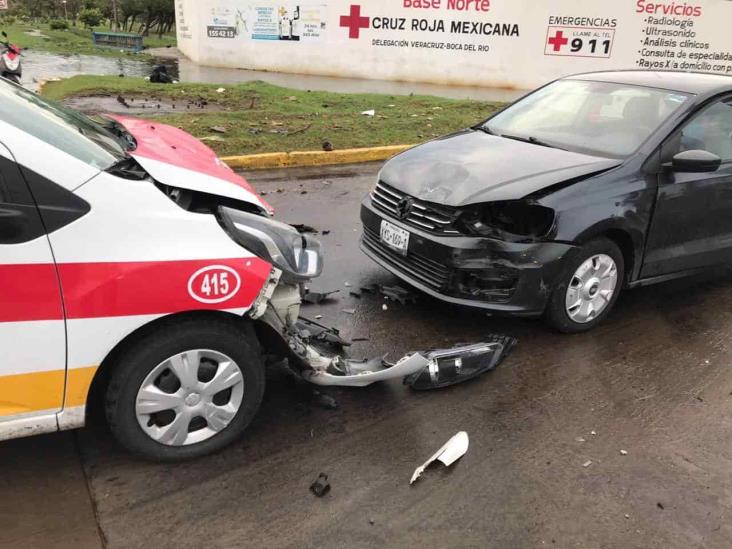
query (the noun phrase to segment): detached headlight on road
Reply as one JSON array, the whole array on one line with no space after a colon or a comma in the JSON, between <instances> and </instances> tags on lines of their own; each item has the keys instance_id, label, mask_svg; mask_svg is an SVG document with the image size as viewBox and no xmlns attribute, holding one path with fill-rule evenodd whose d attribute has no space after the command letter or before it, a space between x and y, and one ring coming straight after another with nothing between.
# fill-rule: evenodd
<instances>
[{"instance_id":1,"label":"detached headlight on road","mask_svg":"<svg viewBox=\"0 0 732 549\"><path fill-rule=\"evenodd\" d=\"M503 240L515 241L532 240L546 236L554 226L555 213L552 209L536 204L519 200L505 201L482 204L466 209L458 220L459 229L465 234L491 237Z\"/></svg>"},{"instance_id":2,"label":"detached headlight on road","mask_svg":"<svg viewBox=\"0 0 732 549\"><path fill-rule=\"evenodd\" d=\"M283 272L285 277L290 277L294 283L320 276L323 266L320 242L314 238L301 234L292 226L262 216L221 206L218 210L220 220L229 235L239 244L257 256L271 263Z\"/></svg>"}]
</instances>

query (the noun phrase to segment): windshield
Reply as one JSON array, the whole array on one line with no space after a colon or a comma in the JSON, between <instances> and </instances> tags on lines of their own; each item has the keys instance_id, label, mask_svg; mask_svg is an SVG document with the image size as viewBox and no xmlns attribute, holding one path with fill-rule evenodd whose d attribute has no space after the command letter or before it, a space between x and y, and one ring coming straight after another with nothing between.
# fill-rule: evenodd
<instances>
[{"instance_id":1,"label":"windshield","mask_svg":"<svg viewBox=\"0 0 732 549\"><path fill-rule=\"evenodd\" d=\"M119 138L99 124L80 113L44 99L15 84L0 80L0 120L5 122L101 170L106 170L126 157L125 148Z\"/></svg>"},{"instance_id":2,"label":"windshield","mask_svg":"<svg viewBox=\"0 0 732 549\"><path fill-rule=\"evenodd\" d=\"M574 80L561 80L543 88L512 105L486 122L482 129L494 134L583 153L614 158L624 158L633 153L670 115L681 107L690 98L686 94L642 87L611 83Z\"/></svg>"}]
</instances>

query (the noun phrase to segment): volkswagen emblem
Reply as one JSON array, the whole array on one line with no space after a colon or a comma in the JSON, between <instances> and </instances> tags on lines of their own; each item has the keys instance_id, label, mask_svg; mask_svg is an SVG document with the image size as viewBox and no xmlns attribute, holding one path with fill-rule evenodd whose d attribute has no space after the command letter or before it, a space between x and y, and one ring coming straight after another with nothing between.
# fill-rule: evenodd
<instances>
[{"instance_id":1,"label":"volkswagen emblem","mask_svg":"<svg viewBox=\"0 0 732 549\"><path fill-rule=\"evenodd\" d=\"M413 201L410 197L405 197L398 202L396 206L396 213L401 220L406 219L411 212L413 208Z\"/></svg>"}]
</instances>

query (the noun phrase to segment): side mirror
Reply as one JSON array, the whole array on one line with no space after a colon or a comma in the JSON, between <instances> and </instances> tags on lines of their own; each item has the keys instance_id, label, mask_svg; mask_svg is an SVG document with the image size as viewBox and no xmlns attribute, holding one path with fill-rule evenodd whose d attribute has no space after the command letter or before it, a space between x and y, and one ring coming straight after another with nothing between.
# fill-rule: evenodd
<instances>
[{"instance_id":1,"label":"side mirror","mask_svg":"<svg viewBox=\"0 0 732 549\"><path fill-rule=\"evenodd\" d=\"M701 150L690 150L679 153L672 158L672 168L674 172L705 173L714 172L718 170L721 165L722 161L720 157L707 151Z\"/></svg>"}]
</instances>

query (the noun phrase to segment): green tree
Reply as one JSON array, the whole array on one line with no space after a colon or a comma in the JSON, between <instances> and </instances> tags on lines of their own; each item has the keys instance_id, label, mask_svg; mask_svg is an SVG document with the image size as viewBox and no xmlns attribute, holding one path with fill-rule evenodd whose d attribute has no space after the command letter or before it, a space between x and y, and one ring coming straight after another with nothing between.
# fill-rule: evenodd
<instances>
[{"instance_id":1,"label":"green tree","mask_svg":"<svg viewBox=\"0 0 732 549\"><path fill-rule=\"evenodd\" d=\"M98 26L102 21L104 16L102 12L97 8L83 8L79 13L78 19L84 26L88 28L92 28Z\"/></svg>"}]
</instances>

